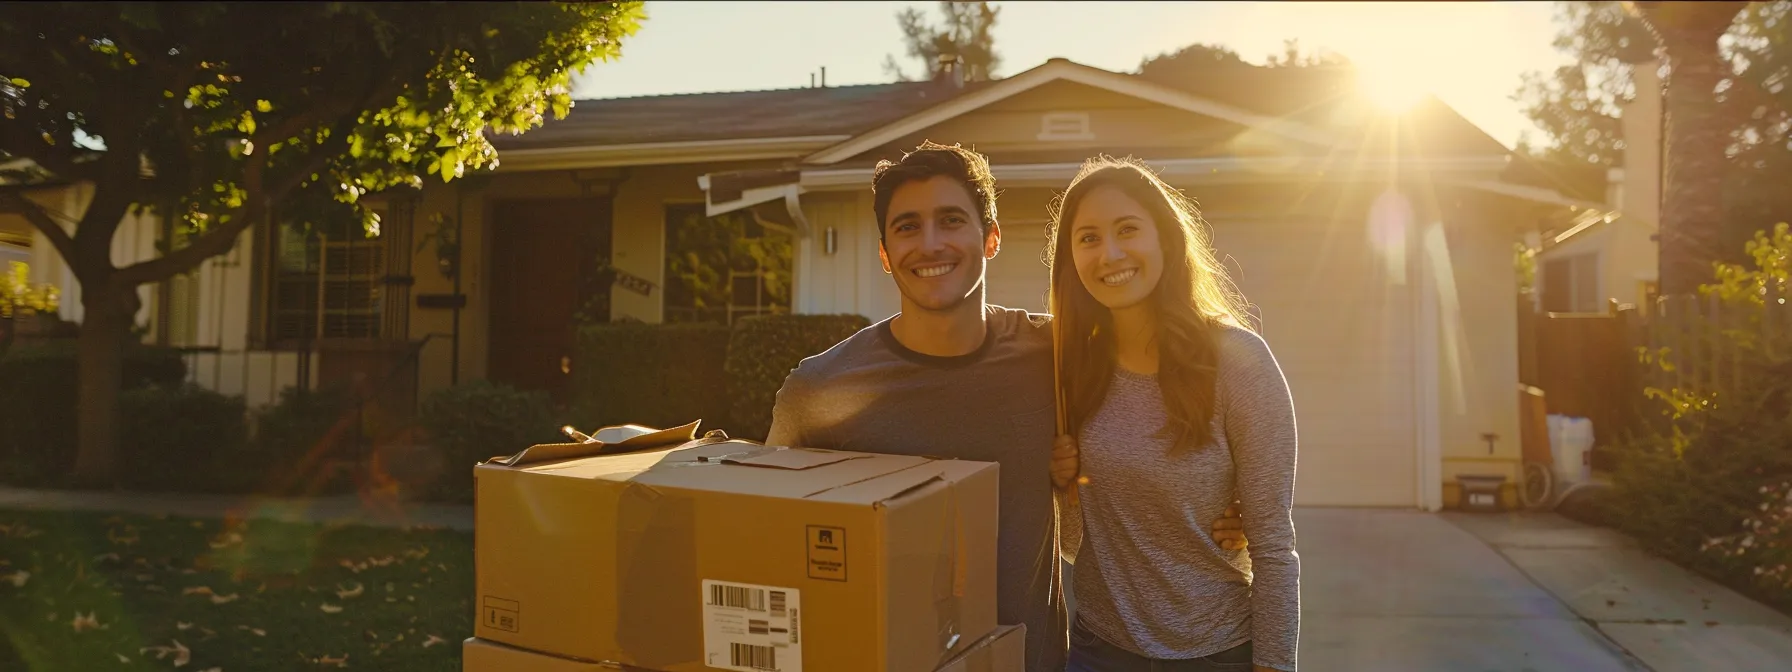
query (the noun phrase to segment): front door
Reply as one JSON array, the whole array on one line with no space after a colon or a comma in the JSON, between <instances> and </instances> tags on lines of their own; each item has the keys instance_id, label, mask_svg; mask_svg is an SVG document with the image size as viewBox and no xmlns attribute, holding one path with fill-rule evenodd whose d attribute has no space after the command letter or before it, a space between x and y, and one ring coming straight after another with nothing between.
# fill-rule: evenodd
<instances>
[{"instance_id":1,"label":"front door","mask_svg":"<svg viewBox=\"0 0 1792 672\"><path fill-rule=\"evenodd\" d=\"M600 262L607 261L611 246L611 204L607 198L569 198L496 201L492 208L488 379L522 389L548 391L558 403L567 401L567 375L563 366L573 355L575 334L574 315L583 307L594 320L608 320L608 287L594 287L590 281ZM587 305L588 296L598 299Z\"/></svg>"}]
</instances>

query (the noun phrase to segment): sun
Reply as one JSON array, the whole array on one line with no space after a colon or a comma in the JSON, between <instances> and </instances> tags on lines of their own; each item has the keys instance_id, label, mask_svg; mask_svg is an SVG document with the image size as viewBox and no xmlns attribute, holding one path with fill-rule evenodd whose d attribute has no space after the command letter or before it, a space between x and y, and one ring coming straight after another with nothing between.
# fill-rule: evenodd
<instances>
[{"instance_id":1,"label":"sun","mask_svg":"<svg viewBox=\"0 0 1792 672\"><path fill-rule=\"evenodd\" d=\"M1385 70L1363 70L1360 76L1359 83L1363 94L1378 107L1390 113L1403 113L1414 107L1430 93L1420 80L1407 73Z\"/></svg>"},{"instance_id":2,"label":"sun","mask_svg":"<svg viewBox=\"0 0 1792 672\"><path fill-rule=\"evenodd\" d=\"M1371 58L1356 61L1359 87L1363 95L1378 107L1387 112L1396 114L1408 111L1432 93L1428 81L1419 68L1395 58L1382 59Z\"/></svg>"}]
</instances>

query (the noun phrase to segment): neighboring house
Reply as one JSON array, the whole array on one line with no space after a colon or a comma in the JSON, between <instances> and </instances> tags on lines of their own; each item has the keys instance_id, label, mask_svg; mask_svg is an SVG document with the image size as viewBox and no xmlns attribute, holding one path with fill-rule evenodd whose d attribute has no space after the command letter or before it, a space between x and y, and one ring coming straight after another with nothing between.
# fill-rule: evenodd
<instances>
[{"instance_id":1,"label":"neighboring house","mask_svg":"<svg viewBox=\"0 0 1792 672\"><path fill-rule=\"evenodd\" d=\"M1636 97L1622 106L1620 122L1625 145L1621 168L1593 169L1599 179L1597 191L1583 187L1568 191L1581 193L1587 202L1565 229L1544 232L1534 243L1537 250L1537 293L1540 311L1564 313L1606 313L1612 301L1636 306L1646 314L1651 311L1658 280L1658 233L1662 170L1662 103L1657 64L1652 62L1634 66ZM1587 184L1589 180L1570 178L1564 181Z\"/></svg>"},{"instance_id":2,"label":"neighboring house","mask_svg":"<svg viewBox=\"0 0 1792 672\"><path fill-rule=\"evenodd\" d=\"M1300 504L1440 508L1458 473L1499 473L1516 483L1519 449L1514 242L1567 216L1569 201L1556 190L1511 177L1510 151L1434 99L1397 118L1360 103L1349 78L1332 69L1238 69L1167 83L1054 59L1036 68L993 82L937 81L580 101L569 117L522 136L497 138L502 164L496 172L386 197L379 237L368 239L346 224L322 239L270 222L254 228L229 256L157 291L145 310L163 343L217 348L195 362L197 379L258 403L290 380L381 378L416 352L415 393L482 378L563 394L571 359L573 315L647 322L730 319L761 312L854 313L881 320L899 310L898 294L879 266L869 184L872 166L926 140L964 144L990 156L1001 190L1002 251L990 266L988 292L992 303L1043 311L1047 277L1041 260L1050 201L1091 154L1137 155L1198 201L1241 290L1254 305L1296 397L1302 439L1297 497Z\"/></svg>"}]
</instances>

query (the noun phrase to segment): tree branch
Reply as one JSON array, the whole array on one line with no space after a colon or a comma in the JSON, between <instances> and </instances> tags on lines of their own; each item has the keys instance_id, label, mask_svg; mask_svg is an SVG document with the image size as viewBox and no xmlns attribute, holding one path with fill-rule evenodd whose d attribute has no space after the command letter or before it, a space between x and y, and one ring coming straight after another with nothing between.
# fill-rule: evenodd
<instances>
[{"instance_id":1,"label":"tree branch","mask_svg":"<svg viewBox=\"0 0 1792 672\"><path fill-rule=\"evenodd\" d=\"M112 281L122 287L130 287L163 281L197 266L207 259L224 254L234 247L240 234L267 213L271 205L283 198L293 189L298 187L310 174L324 168L338 153L334 148L321 147L291 174L277 181L259 197L252 197L247 204L228 213L230 221L207 231L184 247L159 257L131 265L120 270L112 276Z\"/></svg>"},{"instance_id":2,"label":"tree branch","mask_svg":"<svg viewBox=\"0 0 1792 672\"><path fill-rule=\"evenodd\" d=\"M0 211L16 213L26 218L26 220L47 237L64 261L72 266L75 255L74 241L67 231L51 217L41 206L27 198L17 189L0 190Z\"/></svg>"}]
</instances>

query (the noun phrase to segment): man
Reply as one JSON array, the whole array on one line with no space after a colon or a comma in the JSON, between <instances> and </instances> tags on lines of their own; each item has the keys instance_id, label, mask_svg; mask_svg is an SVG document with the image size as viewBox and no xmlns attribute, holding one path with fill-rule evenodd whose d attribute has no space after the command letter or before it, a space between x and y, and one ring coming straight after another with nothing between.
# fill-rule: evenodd
<instances>
[{"instance_id":1,"label":"man","mask_svg":"<svg viewBox=\"0 0 1792 672\"><path fill-rule=\"evenodd\" d=\"M1028 630L1027 671L1054 672L1064 668L1068 639L1052 499L1052 449L1056 426L1049 317L985 304L985 270L1000 248L995 185L986 159L970 150L926 142L897 161L880 161L873 175L874 210L880 229L879 259L901 294L901 312L800 363L778 393L767 444L944 457L1000 463L997 611L1002 624L1024 623ZM1236 517L1216 523L1216 537L1242 548Z\"/></svg>"}]
</instances>

